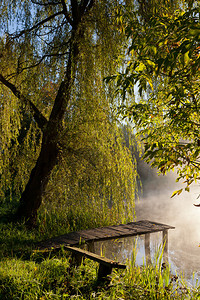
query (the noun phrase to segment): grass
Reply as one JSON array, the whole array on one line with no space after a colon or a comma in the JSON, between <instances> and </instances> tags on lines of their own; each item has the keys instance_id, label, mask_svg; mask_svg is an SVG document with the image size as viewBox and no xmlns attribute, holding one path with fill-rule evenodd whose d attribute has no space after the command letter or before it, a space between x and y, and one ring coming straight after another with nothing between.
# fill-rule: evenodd
<instances>
[{"instance_id":1,"label":"grass","mask_svg":"<svg viewBox=\"0 0 200 300\"><path fill-rule=\"evenodd\" d=\"M33 251L34 247L34 243L50 236L61 234L76 228L74 221L72 225L66 215L60 216L55 211L51 214L44 211L39 216L38 228L29 232L23 224L14 224L5 217L10 208L5 206L1 208L0 219L0 299L10 300L13 299L27 300L61 299L115 299L123 300L136 299L200 299L200 289L197 287L193 288L189 288L185 282L180 278L171 275L169 268L162 268L161 256L157 255L156 261L153 265L138 267L135 263L135 254L131 261L127 262L128 268L123 271L113 271L110 283L98 283L97 276L98 264L86 259L79 267L72 266L70 255L62 249L57 254L49 253L47 257ZM77 228L80 230L81 226L92 227L95 222L90 222L87 218L83 218L78 224Z\"/></svg>"}]
</instances>

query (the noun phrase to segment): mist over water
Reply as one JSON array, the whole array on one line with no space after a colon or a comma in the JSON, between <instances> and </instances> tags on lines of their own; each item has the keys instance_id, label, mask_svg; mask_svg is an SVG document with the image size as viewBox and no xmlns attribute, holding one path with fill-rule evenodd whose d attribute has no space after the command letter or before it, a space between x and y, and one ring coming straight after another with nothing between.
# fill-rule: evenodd
<instances>
[{"instance_id":1,"label":"mist over water","mask_svg":"<svg viewBox=\"0 0 200 300\"><path fill-rule=\"evenodd\" d=\"M200 246L199 248L200 240L200 209L192 204L196 204L200 203L200 199L197 198L200 192L200 186L197 184L193 184L189 193L184 191L178 196L170 197L174 191L184 187L184 183L176 183L176 174L172 172L167 175L163 176L162 175L158 176L155 170L150 170L149 167L142 163L141 179L143 180L143 195L141 195L139 203L136 203L136 214L137 220L147 219L148 220L162 223L174 226L176 228L169 231L169 262L172 268L173 269L183 273L187 279L191 279L194 271L196 273L196 277L200 277Z\"/></svg>"},{"instance_id":2,"label":"mist over water","mask_svg":"<svg viewBox=\"0 0 200 300\"><path fill-rule=\"evenodd\" d=\"M184 191L178 196L171 197L172 193L180 188L184 188L184 183L176 183L176 174L172 172L164 176L158 176L156 170L152 170L149 166L142 162L139 162L139 171L143 186L143 193L140 198L139 202L136 202L136 220L146 220L158 222L176 227L168 231L169 253L169 263L173 274L184 275L184 277L190 284L195 285L197 278L200 285L200 209L192 204L200 204L200 199L197 198L200 192L200 186L194 183L189 193ZM108 241L96 245L97 252L101 254L101 247L103 244L103 252L106 257L114 258L119 261L124 262L132 257L133 250L137 239L137 256L136 263L142 265L145 261L144 236L140 236L136 238L131 237L117 240L112 242ZM162 233L153 233L150 237L151 256L153 261L156 251L162 243ZM193 272L195 275L193 278Z\"/></svg>"}]
</instances>

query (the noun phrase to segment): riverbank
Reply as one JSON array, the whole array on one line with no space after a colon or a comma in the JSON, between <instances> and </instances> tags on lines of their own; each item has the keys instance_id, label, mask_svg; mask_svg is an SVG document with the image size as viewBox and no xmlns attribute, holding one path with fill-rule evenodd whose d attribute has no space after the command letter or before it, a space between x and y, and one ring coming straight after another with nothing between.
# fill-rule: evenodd
<instances>
[{"instance_id":1,"label":"riverbank","mask_svg":"<svg viewBox=\"0 0 200 300\"><path fill-rule=\"evenodd\" d=\"M46 257L42 254L37 254L33 251L35 243L47 237L48 233L40 223L37 229L28 232L24 225L11 223L5 218L1 218L0 227L1 234L0 237L0 255L1 259L0 268L0 299L10 300L15 299L28 300L33 299L117 299L194 299L199 299L200 293L197 287L189 287L182 278L178 278L171 274L169 268L163 268L161 260L159 256L155 264L145 267L140 267L135 264L135 258L134 251L131 259L127 263L127 269L122 271L113 271L110 282L103 284L97 281L97 264L89 260L85 260L79 267L71 266L70 261L70 254L61 249L60 253L49 253ZM61 232L65 229L61 227L57 221L59 228L56 230ZM54 230L57 223L54 222Z\"/></svg>"}]
</instances>

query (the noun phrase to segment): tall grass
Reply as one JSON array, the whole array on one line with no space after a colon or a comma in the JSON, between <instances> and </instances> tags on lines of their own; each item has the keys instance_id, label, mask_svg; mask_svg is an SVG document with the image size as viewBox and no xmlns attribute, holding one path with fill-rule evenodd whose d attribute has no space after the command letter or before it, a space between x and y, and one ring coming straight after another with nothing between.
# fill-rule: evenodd
<instances>
[{"instance_id":1,"label":"tall grass","mask_svg":"<svg viewBox=\"0 0 200 300\"><path fill-rule=\"evenodd\" d=\"M161 256L156 256L154 264L140 267L135 264L136 251L133 251L133 257L127 264L127 269L123 271L113 271L110 284L102 284L97 281L97 276L98 264L86 259L79 267L71 266L69 253L62 250L56 254L51 253L46 257L39 253L34 252L34 243L50 236L64 233L68 231L80 229L83 227L90 228L102 223L100 221L90 218L87 214L79 219L80 215L74 220L75 215L71 215L71 220L65 211L63 214L43 210L40 214L38 224L38 228L29 232L23 224L14 224L5 217L6 209L1 209L0 216L0 300L19 300L67 299L114 299L118 300L141 299L200 299L200 290L198 287L194 288L189 288L183 280L171 275L169 267L163 268L162 265Z\"/></svg>"},{"instance_id":2,"label":"tall grass","mask_svg":"<svg viewBox=\"0 0 200 300\"><path fill-rule=\"evenodd\" d=\"M145 267L139 267L130 262L126 271L114 271L112 275L110 284L101 284L96 281L97 271L97 263L87 260L79 267L70 268L69 257L63 254L63 256L47 258L38 263L33 257L29 261L13 258L5 259L1 261L0 270L0 299L10 300L11 299L69 299L132 299L199 299L200 295L198 288L189 289L183 282L174 279L170 274L169 268L162 270L153 265Z\"/></svg>"}]
</instances>

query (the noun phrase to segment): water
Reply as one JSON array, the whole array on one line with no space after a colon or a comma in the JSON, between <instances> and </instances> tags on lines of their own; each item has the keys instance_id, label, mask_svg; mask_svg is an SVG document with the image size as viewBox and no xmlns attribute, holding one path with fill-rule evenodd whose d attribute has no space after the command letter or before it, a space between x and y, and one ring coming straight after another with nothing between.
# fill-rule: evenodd
<instances>
[{"instance_id":1,"label":"water","mask_svg":"<svg viewBox=\"0 0 200 300\"><path fill-rule=\"evenodd\" d=\"M106 257L110 258L123 263L126 263L127 259L130 260L132 259L133 253L136 253L136 265L141 266L146 265L145 252L145 241L144 235L140 235L142 236L116 239L111 244L110 240L102 242L95 242L95 252ZM194 255L186 250L174 249L172 244L169 243L168 261L170 266L171 274L180 276L181 278L182 274L189 284L194 286L199 283L200 285L200 273L199 269L200 263L200 259L198 256ZM161 253L162 245L162 232L158 233L152 233L150 240L151 260L153 263L157 261L156 256Z\"/></svg>"},{"instance_id":2,"label":"water","mask_svg":"<svg viewBox=\"0 0 200 300\"><path fill-rule=\"evenodd\" d=\"M175 178L175 174L172 173L167 176L152 177L152 180L147 181L144 187L144 194L140 201L136 206L136 212L137 220L143 219L147 219L174 226L175 230L169 230L169 262L173 272L177 271L178 274L183 273L188 282L195 285L197 278L200 283L200 246L199 248L200 240L200 208L194 206L193 204L199 203L197 198L200 191L199 184L194 184L191 188L190 193L184 191L178 196L171 198L173 191L184 187L184 184L176 183Z\"/></svg>"},{"instance_id":3,"label":"water","mask_svg":"<svg viewBox=\"0 0 200 300\"><path fill-rule=\"evenodd\" d=\"M169 174L169 176L150 176L150 178L143 183L144 188L143 195L139 203L136 203L136 220L148 220L170 225L174 226L176 228L168 230L169 238L169 263L173 274L183 275L190 285L195 285L197 281L200 283L200 208L194 206L193 203L197 204L199 203L197 197L200 191L199 185L193 185L190 192L184 192L179 196L171 197L174 190L184 187L184 184L176 183L174 174ZM116 259L121 262L125 262L126 260L131 258L136 242L135 238L131 237L129 238L121 239L117 240L112 243L109 241L96 245L96 249L100 253L102 248L105 256ZM137 250L136 263L141 266L145 261L144 236L137 237ZM151 241L150 245L151 249L151 257L154 258L156 252L162 243L162 233L153 233L151 236Z\"/></svg>"}]
</instances>

